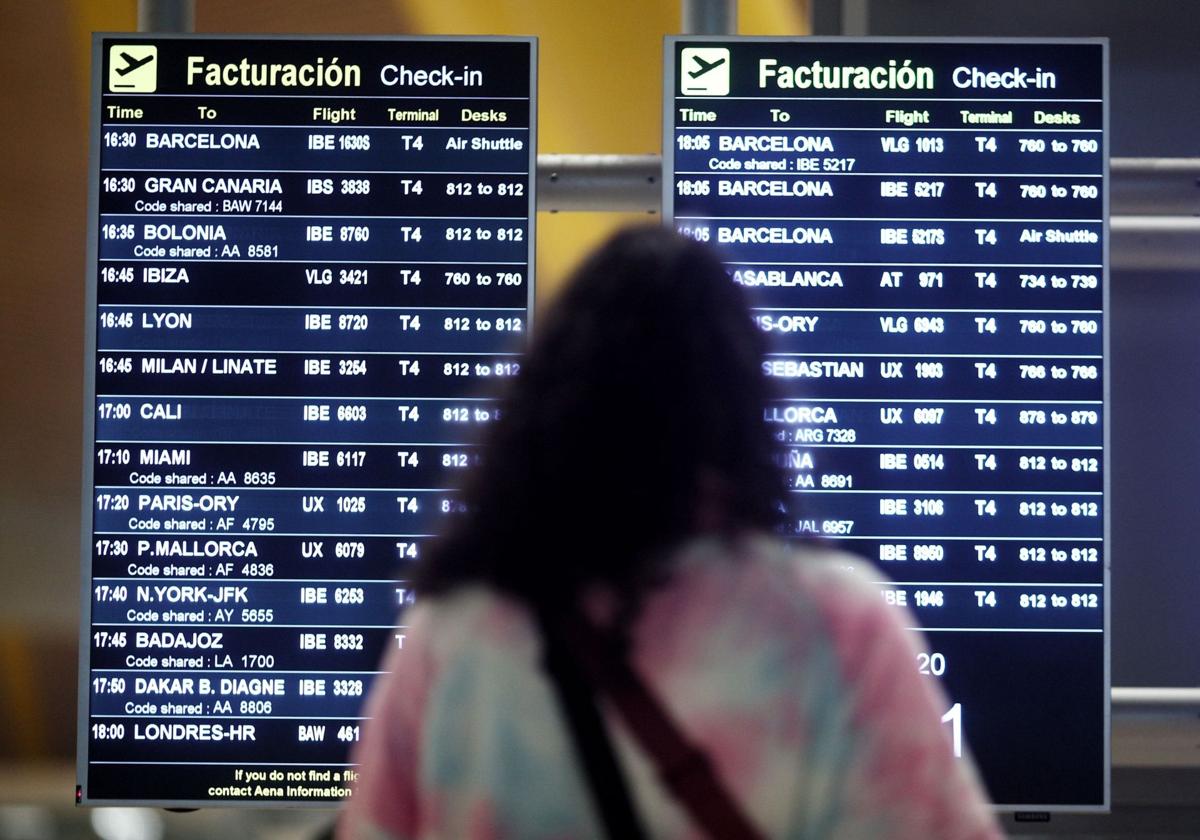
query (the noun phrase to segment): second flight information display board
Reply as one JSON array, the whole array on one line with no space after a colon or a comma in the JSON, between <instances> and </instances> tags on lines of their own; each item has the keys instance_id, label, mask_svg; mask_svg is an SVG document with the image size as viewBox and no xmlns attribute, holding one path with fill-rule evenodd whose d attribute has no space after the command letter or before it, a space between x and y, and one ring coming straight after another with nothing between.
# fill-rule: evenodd
<instances>
[{"instance_id":1,"label":"second flight information display board","mask_svg":"<svg viewBox=\"0 0 1200 840\"><path fill-rule=\"evenodd\" d=\"M363 701L385 647L404 644L396 613L409 599L403 569L461 505L452 489L475 458L470 442L494 414L488 384L515 373L532 301L536 45L532 39L256 38L99 35L95 38L88 296L89 396L85 460L79 802L172 804L333 802L346 794L355 776L347 755L361 733Z\"/></svg>"},{"instance_id":2,"label":"second flight information display board","mask_svg":"<svg viewBox=\"0 0 1200 840\"><path fill-rule=\"evenodd\" d=\"M790 528L796 536L825 538L872 560L884 571L880 597L911 609L924 629L926 647L913 666L941 681L950 698L944 719L959 750L968 745L998 806L1014 808L1099 810L1108 806L1107 398L1106 43L1097 40L1065 42L670 38L666 58L664 212L681 232L719 248L734 278L752 294L757 322L772 337L773 353L764 365L781 398L766 411L797 497Z\"/></svg>"}]
</instances>

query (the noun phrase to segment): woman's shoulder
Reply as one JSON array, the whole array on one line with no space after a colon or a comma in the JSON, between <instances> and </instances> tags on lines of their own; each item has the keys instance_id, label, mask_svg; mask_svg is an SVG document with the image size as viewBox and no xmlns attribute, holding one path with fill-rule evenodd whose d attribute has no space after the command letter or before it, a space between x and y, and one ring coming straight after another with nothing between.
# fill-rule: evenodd
<instances>
[{"instance_id":1,"label":"woman's shoulder","mask_svg":"<svg viewBox=\"0 0 1200 840\"><path fill-rule=\"evenodd\" d=\"M798 582L811 596L833 606L841 604L848 606L881 606L879 584L886 581L886 575L867 559L824 544L814 543L801 543L784 548L785 561L792 569Z\"/></svg>"},{"instance_id":2,"label":"woman's shoulder","mask_svg":"<svg viewBox=\"0 0 1200 840\"><path fill-rule=\"evenodd\" d=\"M761 633L773 627L790 635L799 627L820 634L864 622L875 623L888 611L879 594L879 582L885 579L868 560L817 542L788 542L766 534L755 533L728 540L698 539L681 546L670 564L672 571L664 584L648 593L638 624L654 626L651 638L670 627L673 635L686 625L703 636L705 626L715 631L719 625L758 626ZM468 585L444 594L419 600L401 616L401 629L436 662L452 658L469 649L477 657L500 651L504 656L537 657L539 636L533 618L519 602L485 585Z\"/></svg>"},{"instance_id":3,"label":"woman's shoulder","mask_svg":"<svg viewBox=\"0 0 1200 840\"><path fill-rule=\"evenodd\" d=\"M767 534L755 533L731 539L699 539L680 548L667 583L648 597L641 615L641 639L693 639L706 640L718 637L758 640L777 639L806 648L818 639L829 638L833 631L868 616L882 605L870 562L821 544L787 542Z\"/></svg>"},{"instance_id":4,"label":"woman's shoulder","mask_svg":"<svg viewBox=\"0 0 1200 840\"><path fill-rule=\"evenodd\" d=\"M690 573L709 574L725 578L724 585L747 591L771 590L783 597L834 605L843 604L849 606L874 605L879 601L878 584L886 578L875 566L865 559L824 543L803 541L789 542L768 534L753 533L724 543L700 542L687 547L679 565L685 576Z\"/></svg>"},{"instance_id":5,"label":"woman's shoulder","mask_svg":"<svg viewBox=\"0 0 1200 840\"><path fill-rule=\"evenodd\" d=\"M824 629L836 637L865 633L868 638L880 633L899 633L906 622L901 617L906 613L889 605L882 596L882 588L890 580L885 573L867 559L821 543L798 543L786 544L771 539L760 549L763 562L773 565L779 576L786 576L807 608L820 617Z\"/></svg>"},{"instance_id":6,"label":"woman's shoulder","mask_svg":"<svg viewBox=\"0 0 1200 840\"><path fill-rule=\"evenodd\" d=\"M471 584L459 587L447 593L420 598L400 616L399 629L436 662L459 656L466 649L478 654L491 650L504 650L509 652L532 651L536 644L536 634L530 617L526 610L514 600L487 586Z\"/></svg>"}]
</instances>

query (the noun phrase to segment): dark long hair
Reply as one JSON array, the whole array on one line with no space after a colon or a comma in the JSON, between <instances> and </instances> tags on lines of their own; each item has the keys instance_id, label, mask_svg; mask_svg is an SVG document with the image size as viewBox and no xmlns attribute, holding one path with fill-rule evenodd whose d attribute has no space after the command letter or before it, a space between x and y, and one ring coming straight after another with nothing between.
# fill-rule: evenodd
<instances>
[{"instance_id":1,"label":"dark long hair","mask_svg":"<svg viewBox=\"0 0 1200 840\"><path fill-rule=\"evenodd\" d=\"M466 582L485 583L533 605L570 604L583 585L603 582L632 597L663 575L670 549L704 527L696 520L699 506L716 507L719 515L708 527L725 535L775 526L784 488L762 412L770 393L761 365L765 344L742 293L710 249L664 228L645 226L619 232L580 266L536 331L534 341L484 438L483 459L463 490L468 512L458 516L414 572L418 593L444 593Z\"/></svg>"}]
</instances>

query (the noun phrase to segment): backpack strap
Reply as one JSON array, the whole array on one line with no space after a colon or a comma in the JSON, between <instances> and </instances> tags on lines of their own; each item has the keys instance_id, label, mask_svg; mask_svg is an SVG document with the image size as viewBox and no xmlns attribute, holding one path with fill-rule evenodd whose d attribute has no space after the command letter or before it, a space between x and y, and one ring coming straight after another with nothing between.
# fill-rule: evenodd
<instances>
[{"instance_id":1,"label":"backpack strap","mask_svg":"<svg viewBox=\"0 0 1200 840\"><path fill-rule=\"evenodd\" d=\"M717 777L708 756L689 742L653 693L630 666L628 658L612 636L601 632L581 617L544 614L540 617L549 650L551 637L558 640L552 645L562 655L572 658L571 669L578 663L579 685L600 729L611 757L612 750L593 700L587 694L588 682L597 696L606 697L615 707L641 747L655 761L660 780L675 799L690 815L694 823L712 837L721 840L760 840L763 836L754 826ZM633 810L622 780L626 804ZM609 837L640 837L645 835L613 835Z\"/></svg>"},{"instance_id":2,"label":"backpack strap","mask_svg":"<svg viewBox=\"0 0 1200 840\"><path fill-rule=\"evenodd\" d=\"M598 812L606 835L611 840L645 840L646 836L631 798L627 784L591 691L578 667L574 653L565 646L560 635L551 631L550 620L539 611L543 640L543 666L555 686L560 706L570 729L578 758L583 767L594 805Z\"/></svg>"}]
</instances>

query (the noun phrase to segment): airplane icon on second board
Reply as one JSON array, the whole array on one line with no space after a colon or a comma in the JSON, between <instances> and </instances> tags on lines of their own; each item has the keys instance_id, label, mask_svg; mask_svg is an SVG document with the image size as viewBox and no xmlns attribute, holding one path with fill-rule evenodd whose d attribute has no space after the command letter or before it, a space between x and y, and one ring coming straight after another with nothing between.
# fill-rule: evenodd
<instances>
[{"instance_id":1,"label":"airplane icon on second board","mask_svg":"<svg viewBox=\"0 0 1200 840\"><path fill-rule=\"evenodd\" d=\"M140 59L136 59L127 52L121 52L120 56L126 63L125 67L116 68L116 73L121 76L124 76L153 60L155 54L149 53Z\"/></svg>"},{"instance_id":2,"label":"airplane icon on second board","mask_svg":"<svg viewBox=\"0 0 1200 840\"><path fill-rule=\"evenodd\" d=\"M679 64L681 76L680 94L684 96L724 96L729 95L731 60L729 47L696 46L683 48Z\"/></svg>"}]
</instances>

